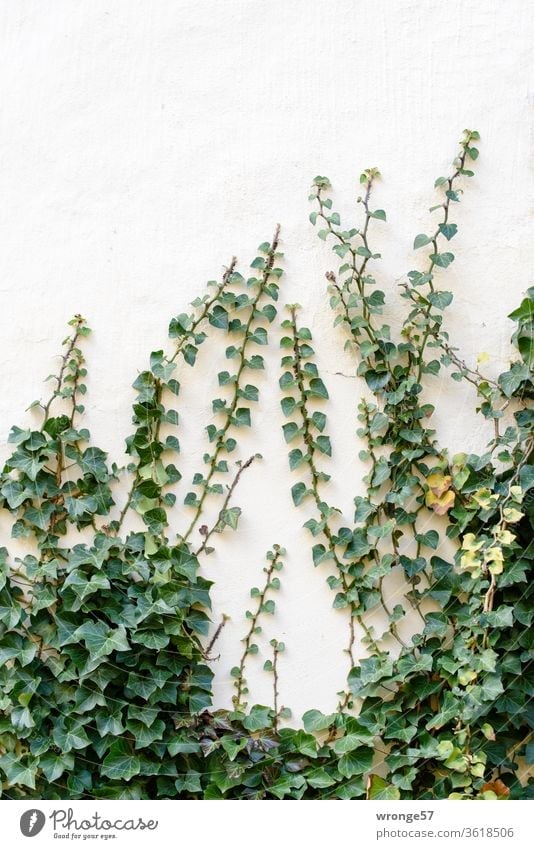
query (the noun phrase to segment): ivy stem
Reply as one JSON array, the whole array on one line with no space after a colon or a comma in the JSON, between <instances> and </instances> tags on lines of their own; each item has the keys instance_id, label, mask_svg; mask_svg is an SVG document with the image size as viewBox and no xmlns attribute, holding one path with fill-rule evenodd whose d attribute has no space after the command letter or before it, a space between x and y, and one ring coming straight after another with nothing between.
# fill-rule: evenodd
<instances>
[{"instance_id":1,"label":"ivy stem","mask_svg":"<svg viewBox=\"0 0 534 849\"><path fill-rule=\"evenodd\" d=\"M41 429L43 429L49 418L50 410L53 402L61 392L65 375L66 368L80 335L80 329L84 326L85 322L81 315L76 315L74 321L75 330L70 338L66 352L61 358L61 366L58 375L54 375L53 378L56 382L56 389L43 408L43 419Z\"/></svg>"},{"instance_id":2,"label":"ivy stem","mask_svg":"<svg viewBox=\"0 0 534 849\"><path fill-rule=\"evenodd\" d=\"M224 272L221 281L217 286L214 295L206 300L200 313L194 320L187 333L180 338L173 355L167 362L173 363L183 350L185 344L198 329L209 315L211 308L216 304L229 282L235 270L237 259L234 255L229 265Z\"/></svg>"},{"instance_id":3,"label":"ivy stem","mask_svg":"<svg viewBox=\"0 0 534 849\"><path fill-rule=\"evenodd\" d=\"M191 326L178 342L172 357L166 359L170 365L175 362L179 354L184 355L184 348L186 344L197 332L208 317L212 308L218 301L222 293L226 288L235 270L237 259L233 256L230 263L225 270L221 280L217 287L214 295L206 300L201 311L193 320ZM137 486L140 480L138 471L136 468L127 496L126 501L119 515L114 532L115 536L119 534L131 504ZM152 442L159 436L161 425L161 420L159 417L155 430L152 435ZM161 381L156 379L155 384L158 390L158 402L161 401L162 393Z\"/></svg>"},{"instance_id":4,"label":"ivy stem","mask_svg":"<svg viewBox=\"0 0 534 849\"><path fill-rule=\"evenodd\" d=\"M273 576L282 557L282 551L279 546L273 546L274 556L269 562L268 566L263 568L266 575L263 587L259 594L255 610L251 613L250 620L250 625L247 634L243 639L244 649L239 663L238 672L235 677L234 685L236 692L232 699L236 711L242 703L242 699L246 685L245 674L245 670L247 659L259 618L262 612L271 583Z\"/></svg>"},{"instance_id":5,"label":"ivy stem","mask_svg":"<svg viewBox=\"0 0 534 849\"><path fill-rule=\"evenodd\" d=\"M312 495L317 509L322 519L323 533L328 543L328 549L337 568L344 592L348 593L351 587L346 576L344 566L338 556L332 530L328 522L318 488L321 476L315 462L315 451L311 429L311 423L308 413L306 401L306 390L303 377L303 369L301 357L296 319L296 307L291 305L290 309L293 343L293 371L301 400L300 409L303 425L303 439L307 449L306 460L311 476L311 485ZM368 627L361 616L356 613L356 607L354 601L349 601L349 642L346 650L350 660L350 669L354 666L356 661L354 653L355 635L354 620L356 620L366 635L368 643L378 651L378 647Z\"/></svg>"},{"instance_id":6,"label":"ivy stem","mask_svg":"<svg viewBox=\"0 0 534 849\"><path fill-rule=\"evenodd\" d=\"M316 195L319 206L318 216L324 221L328 230L341 244L345 246L351 257L350 265L352 274L351 282L356 284L357 292L362 301L362 315L365 321L363 328L372 344L378 343L375 331L371 321L369 308L364 298L365 290L365 284L364 273L371 254L368 242L368 229L372 214L369 209L369 201L375 176L372 172L367 180L365 193L364 197L359 199L365 209L365 218L363 230L357 231L363 242L367 255L362 258L360 266L358 267L358 253L351 243L351 239L346 237L334 229L331 221L331 217L325 214L325 202L322 197L322 187L318 187ZM344 297L343 287L338 284L334 285L340 296L344 309L345 318L348 324L351 334L358 344L358 337L352 329L348 304ZM332 272L327 272L327 279L334 284L335 276Z\"/></svg>"},{"instance_id":7,"label":"ivy stem","mask_svg":"<svg viewBox=\"0 0 534 849\"><path fill-rule=\"evenodd\" d=\"M448 220L454 182L461 174L464 169L467 152L471 138L470 133L461 144L461 150L458 160L458 165L455 170L446 182L447 187L446 198L443 204L443 220L441 221L431 239L433 250L432 256L438 255L438 238L441 232L441 226L445 225ZM432 307L430 302L423 311L423 315L427 324L420 344L417 353L417 365L416 382L420 384L424 366L424 362L423 358L427 343L432 331L428 321ZM431 278L435 263L435 259L431 258L427 273ZM429 279L429 286L430 292L434 291L432 279Z\"/></svg>"},{"instance_id":8,"label":"ivy stem","mask_svg":"<svg viewBox=\"0 0 534 849\"><path fill-rule=\"evenodd\" d=\"M204 659L211 661L216 660L220 657L218 656L215 658L211 656L211 652L213 648L220 636L224 627L229 620L229 618L226 614L222 614L220 622L213 636L205 650L204 655Z\"/></svg>"},{"instance_id":9,"label":"ivy stem","mask_svg":"<svg viewBox=\"0 0 534 849\"><path fill-rule=\"evenodd\" d=\"M258 455L253 455L243 463L239 465L239 468L231 484L227 489L227 493L216 521L203 535L203 541L195 553L198 556L206 549L208 542L213 533L218 529L224 513L228 506L235 490L243 473L250 467Z\"/></svg>"},{"instance_id":10,"label":"ivy stem","mask_svg":"<svg viewBox=\"0 0 534 849\"><path fill-rule=\"evenodd\" d=\"M191 535L202 512L203 506L209 491L209 487L217 468L219 457L225 445L226 435L233 422L233 417L239 401L240 377L247 366L246 353L249 342L249 334L252 323L256 317L256 308L264 293L272 271L279 238L280 226L277 225L268 253L268 258L259 284L258 291L251 304L249 316L245 325L243 343L240 349L239 358L239 364L234 383L234 394L226 414L225 423L219 431L214 452L211 456L209 463L209 471L205 480L202 485L202 491L189 526L182 538L183 542L187 542Z\"/></svg>"},{"instance_id":11,"label":"ivy stem","mask_svg":"<svg viewBox=\"0 0 534 849\"><path fill-rule=\"evenodd\" d=\"M275 733L278 731L279 711L278 702L279 704L279 692L278 685L279 681L278 670L278 659L279 653L278 646L276 643L273 648L273 659L272 663L273 679L273 706L274 710L273 725L273 729Z\"/></svg>"}]
</instances>

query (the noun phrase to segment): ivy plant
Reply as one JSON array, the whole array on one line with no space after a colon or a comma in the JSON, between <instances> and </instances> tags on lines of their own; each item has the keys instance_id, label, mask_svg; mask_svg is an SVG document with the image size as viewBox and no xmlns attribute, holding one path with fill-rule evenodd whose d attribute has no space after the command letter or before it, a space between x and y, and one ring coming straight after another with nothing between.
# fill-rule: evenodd
<instances>
[{"instance_id":1,"label":"ivy plant","mask_svg":"<svg viewBox=\"0 0 534 849\"><path fill-rule=\"evenodd\" d=\"M534 508L533 414L534 288L509 316L515 325L511 366L496 378L485 375L482 361L469 365L451 341L444 318L454 299L445 282L457 229L454 214L478 156L478 132L465 130L448 175L437 177L430 225L413 240L418 263L404 277L398 293L406 313L399 333L384 321L384 306L396 293L380 285L375 232L383 235L388 216L373 200L380 173L373 167L360 174L359 224L341 224L326 177L313 180L311 222L333 250L336 266L325 273L337 332L354 358L355 415L366 494L354 496L354 512L348 517L327 501L328 464L335 448L328 434L328 388L317 367L312 334L294 303L281 320L281 402L293 500L310 534L311 563L325 572L345 635L346 686L333 698L330 714L311 709L291 728L291 712L282 704L284 644L272 632L285 550L273 544L244 616L242 651L230 671L235 685L231 708L212 708L213 651L227 617L212 624L210 588L201 568L221 533L238 530L241 508L234 502L240 479L260 455L239 456L239 432L251 427L260 389L254 383L277 311L280 276L279 230L260 247L249 278L240 275L235 258L206 294L169 322L169 347L151 353L147 366L136 378L126 469L110 461L83 424L86 369L82 343L90 331L84 317L75 315L47 397L31 404L31 425L11 428L10 454L0 475L0 509L9 517L18 555L0 547L0 786L5 799L520 799L533 796L525 765L532 763L532 579ZM196 363L209 332L226 354L206 428L206 450L181 504L175 495L180 474L180 384ZM485 453L449 453L432 426L435 377L468 382L476 394L476 410L489 427ZM254 704L247 676L250 657L259 654L273 685L270 705Z\"/></svg>"}]
</instances>

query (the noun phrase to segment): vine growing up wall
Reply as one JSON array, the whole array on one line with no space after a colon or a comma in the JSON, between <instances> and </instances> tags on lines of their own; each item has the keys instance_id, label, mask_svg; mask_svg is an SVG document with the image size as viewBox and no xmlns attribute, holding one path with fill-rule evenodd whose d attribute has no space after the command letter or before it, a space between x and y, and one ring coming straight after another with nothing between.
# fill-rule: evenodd
<instances>
[{"instance_id":1,"label":"vine growing up wall","mask_svg":"<svg viewBox=\"0 0 534 849\"><path fill-rule=\"evenodd\" d=\"M449 246L458 231L453 215L478 155L477 133L466 130L449 174L436 180L437 199L427 233L416 235L414 247L424 258L400 286L407 313L399 336L383 319L384 302L397 294L380 288L372 271L380 256L374 245L386 226L386 213L372 202L379 172L372 168L361 173L360 222L346 226L333 208L328 179L318 176L313 182L311 222L336 255L336 269L326 271L336 331L355 358L355 427L364 447L366 496L356 496L350 518L327 501L328 461L335 448L328 435L328 389L318 370L311 333L295 304L281 320L283 441L288 444L292 501L307 514L312 563L325 571L335 607L346 620L346 688L333 697L329 715L310 708L295 728L283 703L284 647L272 625L286 554L279 541L272 544L244 615L242 652L233 662L217 657L217 642L226 619L210 621L210 582L203 576L202 560L212 552L219 534L237 530L241 509L237 504L239 482L258 455L239 456L240 429L251 427L259 392L253 376L266 366L261 352L277 314L280 276L279 232L260 247L247 280L238 272L235 258L189 313L171 319L168 350L156 350L134 382L133 431L126 441L129 465L123 470L92 442L83 422L86 369L82 344L90 329L81 315L74 318L48 397L32 405L33 424L11 429L11 452L0 478L0 503L22 556L0 549L0 775L4 798L353 799L526 798L532 794L524 766L532 761L532 544L534 467L532 457L533 288L512 315L514 354L510 368L494 380L464 360L448 336L444 317L454 297L441 283L454 258ZM181 505L176 502L180 478L179 383L196 362L208 333L216 335L226 356L206 431L206 450ZM477 411L488 423L488 445L484 454L449 454L432 427L432 390L436 376L472 383L477 395ZM271 705L254 705L247 680L248 658L262 651L272 686ZM235 683L231 709L212 709L213 663L226 663ZM445 559L445 537L457 553Z\"/></svg>"}]
</instances>

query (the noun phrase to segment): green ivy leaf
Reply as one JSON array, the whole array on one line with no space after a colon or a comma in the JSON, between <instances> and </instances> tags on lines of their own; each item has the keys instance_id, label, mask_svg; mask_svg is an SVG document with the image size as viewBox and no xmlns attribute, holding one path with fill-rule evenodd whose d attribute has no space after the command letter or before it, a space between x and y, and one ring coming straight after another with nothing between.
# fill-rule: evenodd
<instances>
[{"instance_id":1,"label":"green ivy leaf","mask_svg":"<svg viewBox=\"0 0 534 849\"><path fill-rule=\"evenodd\" d=\"M449 306L453 299L452 293L443 291L435 291L429 293L427 297L429 302L435 307L442 310Z\"/></svg>"},{"instance_id":2,"label":"green ivy leaf","mask_svg":"<svg viewBox=\"0 0 534 849\"><path fill-rule=\"evenodd\" d=\"M91 744L82 722L78 720L66 719L61 718L55 725L52 732L52 738L55 744L63 753L67 753L74 749L79 750L84 749Z\"/></svg>"},{"instance_id":3,"label":"green ivy leaf","mask_svg":"<svg viewBox=\"0 0 534 849\"><path fill-rule=\"evenodd\" d=\"M523 381L529 379L530 375L530 371L526 363L514 363L509 371L501 374L498 379L498 383L506 397L512 397L522 385Z\"/></svg>"},{"instance_id":4,"label":"green ivy leaf","mask_svg":"<svg viewBox=\"0 0 534 849\"><path fill-rule=\"evenodd\" d=\"M444 253L434 253L430 255L430 259L435 265L439 267L446 268L454 261L454 255L448 251Z\"/></svg>"},{"instance_id":5,"label":"green ivy leaf","mask_svg":"<svg viewBox=\"0 0 534 849\"><path fill-rule=\"evenodd\" d=\"M139 774L141 770L141 762L139 757L133 753L129 743L123 739L119 739L112 743L109 752L104 759L102 765L102 774L112 780L121 781L128 781L134 776Z\"/></svg>"},{"instance_id":6,"label":"green ivy leaf","mask_svg":"<svg viewBox=\"0 0 534 849\"><path fill-rule=\"evenodd\" d=\"M243 725L249 732L256 732L268 728L270 724L271 708L259 705L254 705L251 709L249 714L243 718Z\"/></svg>"},{"instance_id":7,"label":"green ivy leaf","mask_svg":"<svg viewBox=\"0 0 534 849\"><path fill-rule=\"evenodd\" d=\"M368 772L371 768L373 760L374 752L373 748L363 747L359 747L345 754L339 759L338 766L339 772L346 778L351 778L356 775L362 775Z\"/></svg>"},{"instance_id":8,"label":"green ivy leaf","mask_svg":"<svg viewBox=\"0 0 534 849\"><path fill-rule=\"evenodd\" d=\"M390 373L386 371L380 372L373 369L367 369L364 375L367 385L373 392L377 392L388 384L390 380Z\"/></svg>"},{"instance_id":9,"label":"green ivy leaf","mask_svg":"<svg viewBox=\"0 0 534 849\"><path fill-rule=\"evenodd\" d=\"M329 398L328 392L321 378L314 378L310 380L309 387L309 392L310 396L320 398L326 400Z\"/></svg>"},{"instance_id":10,"label":"green ivy leaf","mask_svg":"<svg viewBox=\"0 0 534 849\"><path fill-rule=\"evenodd\" d=\"M237 426L244 426L251 427L251 416L249 408L236 408L234 416L234 421Z\"/></svg>"},{"instance_id":11,"label":"green ivy leaf","mask_svg":"<svg viewBox=\"0 0 534 849\"><path fill-rule=\"evenodd\" d=\"M228 328L228 315L227 311L223 307L219 305L214 305L208 316L209 323L213 326L220 329L227 330Z\"/></svg>"},{"instance_id":12,"label":"green ivy leaf","mask_svg":"<svg viewBox=\"0 0 534 849\"><path fill-rule=\"evenodd\" d=\"M500 605L496 610L486 613L481 614L480 619L480 623L482 627L501 628L508 628L513 626L513 607L504 605Z\"/></svg>"},{"instance_id":13,"label":"green ivy leaf","mask_svg":"<svg viewBox=\"0 0 534 849\"><path fill-rule=\"evenodd\" d=\"M306 780L311 787L317 789L324 789L332 786L336 784L336 780L322 766L321 768L317 768L306 774Z\"/></svg>"},{"instance_id":14,"label":"green ivy leaf","mask_svg":"<svg viewBox=\"0 0 534 849\"><path fill-rule=\"evenodd\" d=\"M75 761L74 754L70 752L62 753L48 752L39 758L39 767L43 772L48 781L52 783L61 777L64 772L69 772L74 769Z\"/></svg>"},{"instance_id":15,"label":"green ivy leaf","mask_svg":"<svg viewBox=\"0 0 534 849\"><path fill-rule=\"evenodd\" d=\"M308 493L307 486L302 482L293 485L291 491L292 496L295 506L299 506L302 502L304 498Z\"/></svg>"},{"instance_id":16,"label":"green ivy leaf","mask_svg":"<svg viewBox=\"0 0 534 849\"><path fill-rule=\"evenodd\" d=\"M22 668L31 663L35 656L37 649L36 644L18 634L12 634L6 633L0 640L0 668L8 661L15 660Z\"/></svg>"},{"instance_id":17,"label":"green ivy leaf","mask_svg":"<svg viewBox=\"0 0 534 849\"><path fill-rule=\"evenodd\" d=\"M12 786L19 785L35 790L36 786L35 782L37 770L37 763L34 758L30 758L26 764L20 757L10 752L0 756L0 768L5 774L8 785Z\"/></svg>"},{"instance_id":18,"label":"green ivy leaf","mask_svg":"<svg viewBox=\"0 0 534 849\"><path fill-rule=\"evenodd\" d=\"M422 545L426 546L436 551L439 543L439 535L437 531L432 529L422 534L416 534L415 539Z\"/></svg>"},{"instance_id":19,"label":"green ivy leaf","mask_svg":"<svg viewBox=\"0 0 534 849\"><path fill-rule=\"evenodd\" d=\"M419 234L415 237L413 246L414 250L416 250L430 243L431 243L432 239L425 234Z\"/></svg>"},{"instance_id":20,"label":"green ivy leaf","mask_svg":"<svg viewBox=\"0 0 534 849\"><path fill-rule=\"evenodd\" d=\"M456 224L452 223L440 223L439 228L442 235L449 241L456 235L458 229Z\"/></svg>"},{"instance_id":21,"label":"green ivy leaf","mask_svg":"<svg viewBox=\"0 0 534 849\"><path fill-rule=\"evenodd\" d=\"M367 794L369 800L378 801L394 801L400 799L400 792L398 788L390 784L380 776L374 774L369 776Z\"/></svg>"},{"instance_id":22,"label":"green ivy leaf","mask_svg":"<svg viewBox=\"0 0 534 849\"><path fill-rule=\"evenodd\" d=\"M309 733L318 732L327 729L335 722L336 714L324 714L317 710L313 709L304 713L302 718L305 731Z\"/></svg>"},{"instance_id":23,"label":"green ivy leaf","mask_svg":"<svg viewBox=\"0 0 534 849\"><path fill-rule=\"evenodd\" d=\"M114 651L127 651L129 648L126 632L124 625L120 625L114 629L103 622L97 621L87 621L76 630L68 640L64 641L63 646L75 642L83 641L92 659L95 660L109 655Z\"/></svg>"},{"instance_id":24,"label":"green ivy leaf","mask_svg":"<svg viewBox=\"0 0 534 849\"><path fill-rule=\"evenodd\" d=\"M526 464L521 468L519 477L521 486L523 492L529 491L534 485L534 465L530 465Z\"/></svg>"}]
</instances>

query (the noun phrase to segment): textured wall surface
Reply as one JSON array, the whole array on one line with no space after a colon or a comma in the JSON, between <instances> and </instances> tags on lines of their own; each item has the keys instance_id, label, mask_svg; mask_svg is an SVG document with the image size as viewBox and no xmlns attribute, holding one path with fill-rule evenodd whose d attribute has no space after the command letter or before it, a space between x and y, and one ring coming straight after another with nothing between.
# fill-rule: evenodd
<instances>
[{"instance_id":1,"label":"textured wall surface","mask_svg":"<svg viewBox=\"0 0 534 849\"><path fill-rule=\"evenodd\" d=\"M355 410L362 389L357 381L334 373L353 369L338 332L332 330L323 276L335 259L308 224L308 185L316 173L327 174L335 185L335 206L348 217L354 213L358 174L365 167L378 166L384 176L376 191L376 206L387 209L388 224L377 222L375 242L383 254L377 277L396 302L398 281L419 259L410 251L414 235L427 228L434 180L450 163L463 127L478 128L482 137L475 176L455 217L459 227L446 286L456 294L449 316L451 337L471 362L481 350L490 352L489 370L496 373L508 362L511 324L504 318L533 279L533 69L534 17L529 0L451 0L223 0L19 0L0 7L0 246L0 436L3 444L11 423L32 420L24 407L42 393L69 316L82 311L95 331L86 347L89 370L88 421L95 441L123 463L123 439L130 431L131 383L150 351L165 343L168 319L186 306L236 253L244 271L258 246L281 221L286 273L282 301L300 302L317 341L319 364L331 393L330 424L334 447L330 500L350 515L352 497L362 490ZM257 449L265 457L244 477L236 501L245 509L238 535L226 535L203 567L215 583L215 619L223 612L232 617L219 642L221 658L216 665L218 704L230 703L229 670L239 655L249 588L260 580L264 552L276 541L289 549L276 616L269 624L269 634L285 641L288 649L280 664L282 697L297 716L308 707L332 708L346 676L346 619L333 610L324 572L311 566L310 539L301 526L309 514L293 509L277 386L279 354L275 327L254 430L241 444L242 457ZM216 373L222 352L206 346L193 382L185 383L181 404L183 460L180 500L201 463L210 398L217 396ZM470 388L438 379L431 385L440 437L454 449L481 450L491 435L474 416ZM260 656L251 663L251 698L268 703L271 685Z\"/></svg>"}]
</instances>

